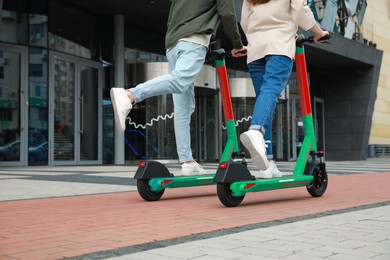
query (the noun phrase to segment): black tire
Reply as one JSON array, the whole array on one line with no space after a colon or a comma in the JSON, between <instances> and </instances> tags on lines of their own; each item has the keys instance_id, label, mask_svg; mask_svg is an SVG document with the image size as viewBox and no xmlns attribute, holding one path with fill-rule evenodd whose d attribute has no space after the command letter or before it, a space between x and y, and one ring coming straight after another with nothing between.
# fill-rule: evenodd
<instances>
[{"instance_id":1,"label":"black tire","mask_svg":"<svg viewBox=\"0 0 390 260\"><path fill-rule=\"evenodd\" d=\"M315 197L319 197L323 195L325 192L327 188L328 182L328 176L325 167L321 167L320 165L317 165L313 170L312 174L314 178L313 179L312 183L308 186L307 185L307 190L311 196Z\"/></svg>"},{"instance_id":2,"label":"black tire","mask_svg":"<svg viewBox=\"0 0 390 260\"><path fill-rule=\"evenodd\" d=\"M245 195L237 197L234 197L230 188L230 184L226 183L218 183L217 186L217 194L222 204L223 204L228 207L233 207L237 206L241 203L245 196Z\"/></svg>"},{"instance_id":3,"label":"black tire","mask_svg":"<svg viewBox=\"0 0 390 260\"><path fill-rule=\"evenodd\" d=\"M138 179L137 182L137 186L138 192L143 199L147 201L155 201L159 200L162 196L165 190L165 189L155 192L157 191L151 191L150 188L149 184L149 180L142 179Z\"/></svg>"}]
</instances>

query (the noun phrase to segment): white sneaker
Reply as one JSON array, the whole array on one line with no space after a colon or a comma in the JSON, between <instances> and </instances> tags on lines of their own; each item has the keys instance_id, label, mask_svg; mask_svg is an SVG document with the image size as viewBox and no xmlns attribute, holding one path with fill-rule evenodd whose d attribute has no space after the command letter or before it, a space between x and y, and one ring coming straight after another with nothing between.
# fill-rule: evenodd
<instances>
[{"instance_id":1,"label":"white sneaker","mask_svg":"<svg viewBox=\"0 0 390 260\"><path fill-rule=\"evenodd\" d=\"M208 173L203 169L203 167L196 162L194 162L190 164L186 163L183 163L182 165L181 174L182 176L186 176L203 175Z\"/></svg>"},{"instance_id":2,"label":"white sneaker","mask_svg":"<svg viewBox=\"0 0 390 260\"><path fill-rule=\"evenodd\" d=\"M122 88L111 88L110 93L112 103L114 111L115 120L116 126L118 130L123 132L126 128L126 124L125 124L127 116L130 111L132 107L132 106L131 102L126 93L126 90Z\"/></svg>"},{"instance_id":3,"label":"white sneaker","mask_svg":"<svg viewBox=\"0 0 390 260\"><path fill-rule=\"evenodd\" d=\"M278 178L282 177L282 174L278 169L274 161L271 161L269 164L269 168L264 171L260 171L259 175L257 176L260 178Z\"/></svg>"},{"instance_id":4,"label":"white sneaker","mask_svg":"<svg viewBox=\"0 0 390 260\"><path fill-rule=\"evenodd\" d=\"M256 130L250 130L241 134L240 137L241 142L246 148L249 152L254 163L257 167L257 168L261 170L265 170L267 169L269 165L268 160L266 156L266 147L263 135L260 131Z\"/></svg>"}]
</instances>

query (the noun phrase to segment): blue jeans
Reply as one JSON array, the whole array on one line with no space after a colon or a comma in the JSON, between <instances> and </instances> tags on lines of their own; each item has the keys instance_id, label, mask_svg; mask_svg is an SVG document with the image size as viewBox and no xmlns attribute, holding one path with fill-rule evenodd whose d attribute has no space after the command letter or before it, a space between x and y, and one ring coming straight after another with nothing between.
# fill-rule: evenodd
<instances>
[{"instance_id":1,"label":"blue jeans","mask_svg":"<svg viewBox=\"0 0 390 260\"><path fill-rule=\"evenodd\" d=\"M175 132L177 151L180 163L193 160L191 147L190 124L191 116L195 109L194 87L193 83L201 70L204 63L207 50L205 46L194 43L183 41L179 41L174 47L167 52L167 58L171 71L169 74L157 77L130 89L134 97L136 103L140 102L147 98L164 94L172 94L174 106L174 120Z\"/></svg>"},{"instance_id":2,"label":"blue jeans","mask_svg":"<svg viewBox=\"0 0 390 260\"><path fill-rule=\"evenodd\" d=\"M263 133L265 141L269 143L266 152L269 159L273 159L272 142L272 123L277 102L280 95L287 83L293 67L293 60L286 56L278 55L267 55L266 57L252 62L247 65L251 76L256 95L256 99L250 128L248 129L259 130Z\"/></svg>"}]
</instances>

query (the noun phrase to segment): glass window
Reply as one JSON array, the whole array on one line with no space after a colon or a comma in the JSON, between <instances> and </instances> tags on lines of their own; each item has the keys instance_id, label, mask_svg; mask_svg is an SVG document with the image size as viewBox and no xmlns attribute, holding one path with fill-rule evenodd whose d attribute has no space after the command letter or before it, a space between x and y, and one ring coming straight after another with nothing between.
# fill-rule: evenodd
<instances>
[{"instance_id":1,"label":"glass window","mask_svg":"<svg viewBox=\"0 0 390 260\"><path fill-rule=\"evenodd\" d=\"M0 41L22 44L27 44L27 26L28 22L27 15L27 0L2 0L3 4L3 9L0 13Z\"/></svg>"},{"instance_id":2,"label":"glass window","mask_svg":"<svg viewBox=\"0 0 390 260\"><path fill-rule=\"evenodd\" d=\"M20 161L20 132L21 126L20 95L18 95L22 83L21 74L21 54L13 51L3 51L0 63L3 68L3 79L0 80L0 136L0 161Z\"/></svg>"},{"instance_id":3,"label":"glass window","mask_svg":"<svg viewBox=\"0 0 390 260\"><path fill-rule=\"evenodd\" d=\"M49 10L50 15L49 34L49 47L55 50L74 55L89 59L93 59L97 60L98 58L97 48L98 44L97 36L98 26L97 18L89 13L65 4L63 1L50 1Z\"/></svg>"},{"instance_id":4,"label":"glass window","mask_svg":"<svg viewBox=\"0 0 390 260\"><path fill-rule=\"evenodd\" d=\"M47 47L47 16L30 14L29 19L30 23L29 32L29 41L30 45L40 46L45 47Z\"/></svg>"},{"instance_id":5,"label":"glass window","mask_svg":"<svg viewBox=\"0 0 390 260\"><path fill-rule=\"evenodd\" d=\"M30 59L29 70L29 147L28 160L30 165L47 164L48 160L47 145L47 140L48 105L48 97L47 78L48 68L46 56L47 56L47 50L40 48L30 48L29 61Z\"/></svg>"},{"instance_id":6,"label":"glass window","mask_svg":"<svg viewBox=\"0 0 390 260\"><path fill-rule=\"evenodd\" d=\"M29 67L30 76L35 77L41 77L43 74L43 68L42 64L30 64Z\"/></svg>"}]
</instances>

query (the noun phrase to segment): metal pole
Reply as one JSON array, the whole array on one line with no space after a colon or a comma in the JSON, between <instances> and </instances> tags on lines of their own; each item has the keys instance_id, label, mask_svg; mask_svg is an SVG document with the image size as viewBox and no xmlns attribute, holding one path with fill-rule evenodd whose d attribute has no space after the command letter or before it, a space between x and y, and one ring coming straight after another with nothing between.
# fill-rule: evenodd
<instances>
[{"instance_id":1,"label":"metal pole","mask_svg":"<svg viewBox=\"0 0 390 260\"><path fill-rule=\"evenodd\" d=\"M124 87L124 15L115 15L114 18L114 87ZM120 131L114 126L115 132L115 164L124 164L125 162L124 157L125 159L124 152L124 133Z\"/></svg>"}]
</instances>

